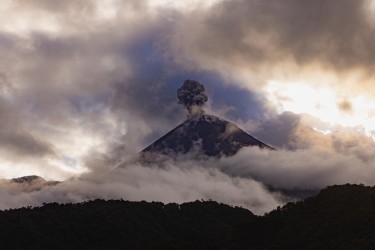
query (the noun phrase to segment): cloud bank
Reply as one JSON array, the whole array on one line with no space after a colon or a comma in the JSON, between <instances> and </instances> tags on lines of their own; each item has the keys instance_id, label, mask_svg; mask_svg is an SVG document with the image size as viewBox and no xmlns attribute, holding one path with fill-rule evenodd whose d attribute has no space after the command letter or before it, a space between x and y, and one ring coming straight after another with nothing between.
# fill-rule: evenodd
<instances>
[{"instance_id":1,"label":"cloud bank","mask_svg":"<svg viewBox=\"0 0 375 250\"><path fill-rule=\"evenodd\" d=\"M6 209L24 206L39 206L45 202L58 202L62 203L75 202L80 202L92 199L123 199L137 201L143 200L150 201L175 202L180 203L202 199L206 200L210 199L228 204L245 207L258 214L262 214L269 211L283 203L281 195L277 193L271 193L259 182L249 179L229 176L217 170L203 167L197 162L186 161L183 168L177 167L171 162L167 163L164 168L152 168L130 163L124 168L118 168L112 171L90 173L54 186L45 187L40 190L25 192L29 186L5 182L1 183L0 200L0 209Z\"/></svg>"}]
</instances>

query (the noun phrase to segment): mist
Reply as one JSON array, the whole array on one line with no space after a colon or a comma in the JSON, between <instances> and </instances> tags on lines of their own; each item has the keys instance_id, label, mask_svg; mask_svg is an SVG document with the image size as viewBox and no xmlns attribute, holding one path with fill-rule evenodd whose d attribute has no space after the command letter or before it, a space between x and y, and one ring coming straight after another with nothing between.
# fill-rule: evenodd
<instances>
[{"instance_id":1,"label":"mist","mask_svg":"<svg viewBox=\"0 0 375 250\"><path fill-rule=\"evenodd\" d=\"M213 200L227 204L244 207L257 214L263 214L284 203L282 195L278 193L270 193L263 184L250 178L233 177L213 168L207 168L203 162L195 161L185 161L178 167L175 162L164 162L164 168L144 166L134 163L109 171L97 171L81 175L80 177L66 181L55 186L47 186L39 190L31 189L28 184L18 184L6 182L1 183L0 200L0 209L7 209L25 206L39 206L43 203L55 202L62 203L75 203L95 199L122 199L134 201L159 201L167 203L180 203L198 200Z\"/></svg>"}]
</instances>

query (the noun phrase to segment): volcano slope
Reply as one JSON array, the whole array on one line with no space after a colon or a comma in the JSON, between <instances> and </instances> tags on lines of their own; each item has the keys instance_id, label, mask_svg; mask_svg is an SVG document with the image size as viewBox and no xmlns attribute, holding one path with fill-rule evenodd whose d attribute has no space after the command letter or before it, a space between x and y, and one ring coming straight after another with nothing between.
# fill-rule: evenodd
<instances>
[{"instance_id":1,"label":"volcano slope","mask_svg":"<svg viewBox=\"0 0 375 250\"><path fill-rule=\"evenodd\" d=\"M197 152L209 156L214 156L218 157L223 156L230 156L236 154L242 147L255 146L266 149L273 149L273 148L258 140L242 130L236 124L212 115L200 114L189 118L181 124L146 148L141 153L158 153L166 155L171 154L185 154L189 152Z\"/></svg>"}]
</instances>

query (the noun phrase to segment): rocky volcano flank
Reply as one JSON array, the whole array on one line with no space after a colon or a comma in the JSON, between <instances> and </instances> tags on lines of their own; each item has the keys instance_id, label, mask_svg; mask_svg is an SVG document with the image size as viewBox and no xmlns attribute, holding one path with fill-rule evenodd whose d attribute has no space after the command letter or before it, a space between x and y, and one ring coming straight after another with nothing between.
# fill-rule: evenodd
<instances>
[{"instance_id":1,"label":"rocky volcano flank","mask_svg":"<svg viewBox=\"0 0 375 250\"><path fill-rule=\"evenodd\" d=\"M257 146L261 148L273 149L273 148L256 139L242 130L236 125L233 123L212 115L201 115L188 119L184 122L155 142L142 151L145 152L156 152L164 154L175 153L186 153L195 150L199 152L200 151L209 156L234 155L237 151L243 147L252 146Z\"/></svg>"},{"instance_id":2,"label":"rocky volcano flank","mask_svg":"<svg viewBox=\"0 0 375 250\"><path fill-rule=\"evenodd\" d=\"M235 124L231 122L212 115L204 114L203 105L208 99L203 85L196 81L192 80L186 80L183 85L177 92L180 103L185 105L189 112L188 119L171 131L143 150L142 153L150 152L151 153L160 153L164 155L193 152L202 153L208 156L228 156L236 154L242 147L255 146L267 149L273 149L273 148L258 140L242 130Z\"/></svg>"}]
</instances>

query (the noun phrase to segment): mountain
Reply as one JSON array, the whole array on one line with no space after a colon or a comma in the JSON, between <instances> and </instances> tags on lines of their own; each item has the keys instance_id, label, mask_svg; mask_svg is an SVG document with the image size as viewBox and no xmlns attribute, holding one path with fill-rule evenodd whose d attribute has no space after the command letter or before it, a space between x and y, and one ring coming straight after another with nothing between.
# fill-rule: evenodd
<instances>
[{"instance_id":1,"label":"mountain","mask_svg":"<svg viewBox=\"0 0 375 250\"><path fill-rule=\"evenodd\" d=\"M25 184L23 183L29 184L33 184L39 182L45 182L45 178L44 180L42 177L34 175L29 175L31 176L24 176L11 179L11 182L21 184Z\"/></svg>"},{"instance_id":2,"label":"mountain","mask_svg":"<svg viewBox=\"0 0 375 250\"><path fill-rule=\"evenodd\" d=\"M56 185L60 183L59 181L47 181L43 178L39 176L33 175L29 175L31 176L26 176L15 178L8 180L2 180L13 185L17 185L20 188L27 192L36 191L48 186L52 186Z\"/></svg>"},{"instance_id":3,"label":"mountain","mask_svg":"<svg viewBox=\"0 0 375 250\"><path fill-rule=\"evenodd\" d=\"M327 187L317 195L295 203L289 203L263 216L256 216L246 209L230 206L212 201L198 201L181 204L164 204L160 202L148 202L110 201L98 200L76 204L46 204L42 207L14 209L0 212L0 249L165 249L228 249L255 249L259 250L278 249L356 249L375 249L375 187L345 184L345 185Z\"/></svg>"},{"instance_id":4,"label":"mountain","mask_svg":"<svg viewBox=\"0 0 375 250\"><path fill-rule=\"evenodd\" d=\"M180 153L184 154L190 152L197 152L209 156L231 156L238 152L242 147L255 146L266 149L275 149L258 140L242 130L236 124L212 115L199 114L194 116L190 116L187 120L143 150L142 153L159 153L164 155Z\"/></svg>"}]
</instances>

